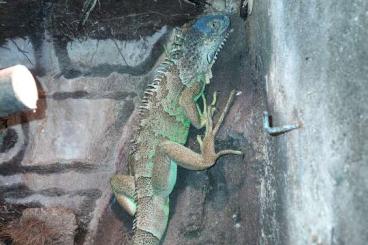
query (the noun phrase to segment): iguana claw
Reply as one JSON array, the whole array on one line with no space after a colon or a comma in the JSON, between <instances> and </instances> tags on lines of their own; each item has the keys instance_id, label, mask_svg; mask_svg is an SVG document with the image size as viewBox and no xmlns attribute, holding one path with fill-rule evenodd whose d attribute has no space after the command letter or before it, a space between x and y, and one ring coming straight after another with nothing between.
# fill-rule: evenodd
<instances>
[{"instance_id":1,"label":"iguana claw","mask_svg":"<svg viewBox=\"0 0 368 245\"><path fill-rule=\"evenodd\" d=\"M197 135L197 141L202 143L200 143L200 144L202 152L203 152L205 145L211 142L210 144L214 144L216 134L217 134L220 127L227 113L234 98L235 94L235 90L233 90L230 94L224 109L223 110L217 123L214 126L213 119L213 115L215 110L216 110L215 106L217 98L217 93L215 92L214 91L212 103L211 104L206 106L206 111L207 109L206 116L206 120L205 125L206 123L205 135L203 141L202 140L199 135L198 137ZM240 151L233 150L227 149L229 150L223 150L217 153L216 154L213 150L213 154L215 154L215 159L216 159L220 156L226 154L234 154L239 155L243 153Z\"/></svg>"},{"instance_id":2,"label":"iguana claw","mask_svg":"<svg viewBox=\"0 0 368 245\"><path fill-rule=\"evenodd\" d=\"M208 105L207 106L207 101L203 93L201 96L203 105L203 111L199 110L200 122L201 127L202 127L206 126L208 119L208 118L212 118L213 114L214 113L216 109L215 107L217 100L217 93L216 90L213 94L212 98L212 102Z\"/></svg>"}]
</instances>

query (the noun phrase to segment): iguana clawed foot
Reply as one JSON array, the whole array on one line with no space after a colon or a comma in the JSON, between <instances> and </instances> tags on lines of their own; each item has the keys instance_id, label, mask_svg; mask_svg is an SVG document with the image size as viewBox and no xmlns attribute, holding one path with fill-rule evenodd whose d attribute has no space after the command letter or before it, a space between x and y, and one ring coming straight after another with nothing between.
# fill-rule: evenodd
<instances>
[{"instance_id":1,"label":"iguana clawed foot","mask_svg":"<svg viewBox=\"0 0 368 245\"><path fill-rule=\"evenodd\" d=\"M229 149L220 151L216 154L215 147L215 137L223 121L225 116L228 111L233 100L235 95L235 91L232 91L222 112L216 124L214 124L212 118L215 111L216 93L214 93L214 98L211 104L208 105L204 102L204 111L201 116L206 116L206 119L204 120L205 126L205 134L203 139L199 136L197 136L197 140L200 146L201 153L197 153L186 147L171 141L165 141L161 143L160 148L163 153L166 154L179 165L185 168L193 170L202 170L211 167L215 163L217 158L223 155L228 154L235 154L239 155L243 152ZM203 96L202 101L206 102Z\"/></svg>"},{"instance_id":2,"label":"iguana clawed foot","mask_svg":"<svg viewBox=\"0 0 368 245\"><path fill-rule=\"evenodd\" d=\"M203 127L207 125L207 123L209 116L211 119L215 110L216 110L215 105L217 101L217 94L216 90L213 94L212 101L210 105L207 105L207 101L204 94L201 95L202 102L203 104L203 110L198 109L198 111L200 119L200 123L201 127Z\"/></svg>"},{"instance_id":3,"label":"iguana clawed foot","mask_svg":"<svg viewBox=\"0 0 368 245\"><path fill-rule=\"evenodd\" d=\"M234 150L227 149L229 150L223 150L215 154L214 145L215 137L227 113L234 98L235 94L235 90L232 90L230 94L226 104L219 118L218 122L214 126L213 119L213 115L216 110L215 105L217 101L217 93L214 91L212 103L209 105L204 106L205 111L206 109L205 133L203 141L199 135L197 136L197 140L200 145L201 151L203 153L209 151L209 154L216 159L222 155L229 154L235 154L239 155L243 152ZM203 97L203 103L206 103L205 99Z\"/></svg>"}]
</instances>

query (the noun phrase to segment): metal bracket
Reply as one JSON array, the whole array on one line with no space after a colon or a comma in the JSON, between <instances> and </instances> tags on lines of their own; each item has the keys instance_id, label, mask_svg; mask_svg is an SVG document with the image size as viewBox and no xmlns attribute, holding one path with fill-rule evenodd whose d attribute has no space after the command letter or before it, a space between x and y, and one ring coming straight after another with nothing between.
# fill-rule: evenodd
<instances>
[{"instance_id":1,"label":"metal bracket","mask_svg":"<svg viewBox=\"0 0 368 245\"><path fill-rule=\"evenodd\" d=\"M292 124L276 127L272 127L270 124L270 117L268 112L264 110L263 115L263 127L265 131L269 134L273 136L276 136L290 131L296 129L300 127L301 126L296 124Z\"/></svg>"}]
</instances>

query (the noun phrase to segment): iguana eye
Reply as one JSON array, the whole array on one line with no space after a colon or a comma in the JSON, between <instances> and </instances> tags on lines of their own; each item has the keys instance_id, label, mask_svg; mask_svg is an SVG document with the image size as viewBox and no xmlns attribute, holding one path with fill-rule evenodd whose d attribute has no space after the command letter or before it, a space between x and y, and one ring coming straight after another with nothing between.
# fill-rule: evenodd
<instances>
[{"instance_id":1,"label":"iguana eye","mask_svg":"<svg viewBox=\"0 0 368 245\"><path fill-rule=\"evenodd\" d=\"M216 30L219 29L220 25L220 23L219 22L214 20L213 22L212 20L209 24L209 27L212 29Z\"/></svg>"}]
</instances>

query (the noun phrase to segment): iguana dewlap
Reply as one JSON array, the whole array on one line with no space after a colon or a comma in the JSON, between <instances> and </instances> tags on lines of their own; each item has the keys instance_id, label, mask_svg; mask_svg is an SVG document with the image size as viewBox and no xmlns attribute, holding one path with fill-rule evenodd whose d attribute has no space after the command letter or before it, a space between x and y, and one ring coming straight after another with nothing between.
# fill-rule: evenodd
<instances>
[{"instance_id":1,"label":"iguana dewlap","mask_svg":"<svg viewBox=\"0 0 368 245\"><path fill-rule=\"evenodd\" d=\"M133 137L133 146L129 158L130 175L117 175L111 178L112 189L120 205L124 207L128 213L135 216L133 243L137 245L158 244L164 233L167 225L169 213L169 196L175 185L177 173L177 165L194 170L203 170L213 165L218 157L224 154L242 154L238 151L226 150L215 153L214 139L234 96L234 91L232 91L216 125L214 125L212 119L215 109L216 93L211 104L207 105L204 94L205 85L209 83L211 76L211 68L216 59L217 54L223 45L228 35L230 28L230 20L226 15L218 14L211 14L202 17L191 24L173 32L174 38L164 61L158 68L155 76L145 93L140 110L140 116L139 127ZM184 146L186 142L190 125L199 128L205 127L205 134L203 138L196 136L200 145L201 153L197 153ZM197 103L198 98L203 100L204 109L200 109Z\"/></svg>"}]
</instances>

